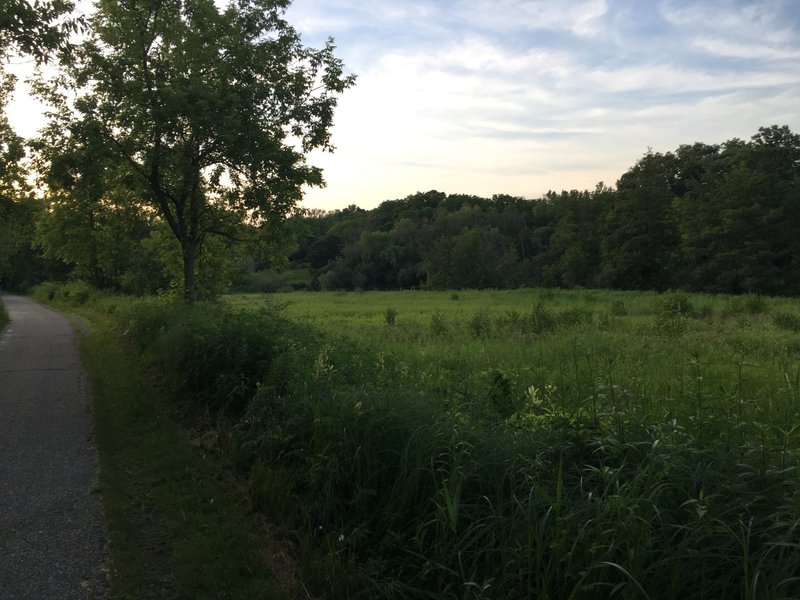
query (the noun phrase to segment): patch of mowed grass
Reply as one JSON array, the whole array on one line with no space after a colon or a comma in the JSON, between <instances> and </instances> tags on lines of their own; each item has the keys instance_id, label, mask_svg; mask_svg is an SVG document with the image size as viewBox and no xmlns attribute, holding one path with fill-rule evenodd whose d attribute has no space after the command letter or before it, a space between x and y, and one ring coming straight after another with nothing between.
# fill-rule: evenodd
<instances>
[{"instance_id":1,"label":"patch of mowed grass","mask_svg":"<svg viewBox=\"0 0 800 600\"><path fill-rule=\"evenodd\" d=\"M245 509L239 492L220 478L220 466L214 457L191 446L185 433L171 420L169 399L144 376L135 358L123 351L125 345L106 319L92 311L81 311L92 321L92 333L81 340L82 353L92 387L94 426L100 464L99 477L111 544L112 598L238 598L265 599L286 597L264 560L264 541L258 537L258 525Z\"/></svg>"}]
</instances>

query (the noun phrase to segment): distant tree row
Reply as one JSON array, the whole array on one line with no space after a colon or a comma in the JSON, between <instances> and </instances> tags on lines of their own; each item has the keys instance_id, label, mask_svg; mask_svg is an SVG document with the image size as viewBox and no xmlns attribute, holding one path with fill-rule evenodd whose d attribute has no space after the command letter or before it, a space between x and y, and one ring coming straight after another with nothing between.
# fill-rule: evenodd
<instances>
[{"instance_id":1,"label":"distant tree row","mask_svg":"<svg viewBox=\"0 0 800 600\"><path fill-rule=\"evenodd\" d=\"M198 292L207 295L223 292L234 282L288 265L311 274L293 286L329 290L430 288L591 287L626 289L680 289L715 292L793 295L800 291L800 137L782 125L760 129L749 141L734 139L718 145L695 143L664 154L648 152L611 187L600 183L593 191L550 192L537 201L500 194L489 198L431 191L385 202L370 211L353 206L330 212L297 210L234 236L206 236L197 268ZM182 289L182 253L164 219L129 196L142 192L136 186L104 188L74 185L69 178L104 166L100 158L81 156L82 163L65 153L47 163L50 193L45 201L33 197L24 173L17 167L23 143L7 130L4 139L13 141L0 148L0 274L6 286L23 287L45 278L78 277L100 287L136 294Z\"/></svg>"},{"instance_id":2,"label":"distant tree row","mask_svg":"<svg viewBox=\"0 0 800 600\"><path fill-rule=\"evenodd\" d=\"M384 203L369 212L353 207L329 213L315 213L302 218L306 228L291 261L314 269L314 286L321 289L494 288L525 286L597 287L627 289L683 289L734 293L797 294L800 287L800 137L784 126L761 128L748 143L737 138L718 145L695 143L664 154L649 152L620 178L615 188L600 184L592 191L551 192L536 201L501 194L488 198L431 191Z\"/></svg>"}]
</instances>

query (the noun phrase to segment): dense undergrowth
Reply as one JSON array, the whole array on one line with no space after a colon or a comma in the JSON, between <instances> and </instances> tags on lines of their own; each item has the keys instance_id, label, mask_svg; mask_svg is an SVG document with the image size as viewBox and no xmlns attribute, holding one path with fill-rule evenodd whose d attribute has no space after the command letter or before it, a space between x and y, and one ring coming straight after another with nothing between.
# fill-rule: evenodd
<instances>
[{"instance_id":1,"label":"dense undergrowth","mask_svg":"<svg viewBox=\"0 0 800 600\"><path fill-rule=\"evenodd\" d=\"M761 387L745 385L744 378L708 385L699 360L682 365L680 386L637 381L635 370L618 374L610 365L587 371L573 341L574 362L560 369L558 381L538 370L524 383L500 368L475 374L462 372L429 349L452 335L456 344L530 344L531 353L560 352L558 337L581 328L595 337L617 328L628 309L615 303L607 310L549 309L546 297L523 314L473 315L459 324L433 317L423 330L429 354L415 363L411 352L389 351L297 324L272 305L236 309L222 303L200 303L189 308L163 299L138 300L96 296L89 288L40 286L39 296L81 303L113 316L121 332L202 406L229 422L228 449L255 506L271 519L308 533L318 551L305 563L305 578L334 598L795 598L800 596L800 395L796 347L785 355L780 382ZM686 294L659 295L648 314L638 315L633 330L657 354L661 343L681 346L710 314L694 307ZM793 312L770 314L756 297L752 307L726 317L735 320L748 311L796 345Z\"/></svg>"},{"instance_id":2,"label":"dense undergrowth","mask_svg":"<svg viewBox=\"0 0 800 600\"><path fill-rule=\"evenodd\" d=\"M1 299L0 301L0 330L2 330L9 321L9 316Z\"/></svg>"}]
</instances>

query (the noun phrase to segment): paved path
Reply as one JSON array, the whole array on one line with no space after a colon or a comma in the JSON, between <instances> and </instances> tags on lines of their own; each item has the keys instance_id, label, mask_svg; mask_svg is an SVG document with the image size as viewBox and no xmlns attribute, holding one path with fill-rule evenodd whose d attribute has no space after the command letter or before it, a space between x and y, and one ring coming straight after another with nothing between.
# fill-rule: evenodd
<instances>
[{"instance_id":1,"label":"paved path","mask_svg":"<svg viewBox=\"0 0 800 600\"><path fill-rule=\"evenodd\" d=\"M0 600L102 599L107 597L107 582L103 571L106 547L100 495L94 491L96 472L96 454L92 443L88 381L82 368L74 331L63 317L27 299L3 294L2 298L12 321L0 335Z\"/></svg>"}]
</instances>

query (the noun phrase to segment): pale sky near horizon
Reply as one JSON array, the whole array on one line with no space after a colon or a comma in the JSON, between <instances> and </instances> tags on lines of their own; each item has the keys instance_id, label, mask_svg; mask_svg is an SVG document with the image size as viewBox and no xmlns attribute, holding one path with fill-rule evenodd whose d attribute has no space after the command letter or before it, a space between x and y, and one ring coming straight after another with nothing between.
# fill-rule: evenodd
<instances>
[{"instance_id":1,"label":"pale sky near horizon","mask_svg":"<svg viewBox=\"0 0 800 600\"><path fill-rule=\"evenodd\" d=\"M286 15L309 45L320 46L329 35L335 38L337 54L359 81L341 97L333 131L334 154L312 155L311 162L324 168L327 187L307 191L304 207L334 209L353 204L370 209L381 202L432 189L485 196L504 193L537 199L549 190L592 189L601 181L611 185L649 149L662 153L692 142L718 143L736 137L748 140L761 126L786 125L800 133L800 0L791 0L431 0L295 0ZM22 135L31 135L35 122L31 102L23 97L9 107L10 117Z\"/></svg>"}]
</instances>

